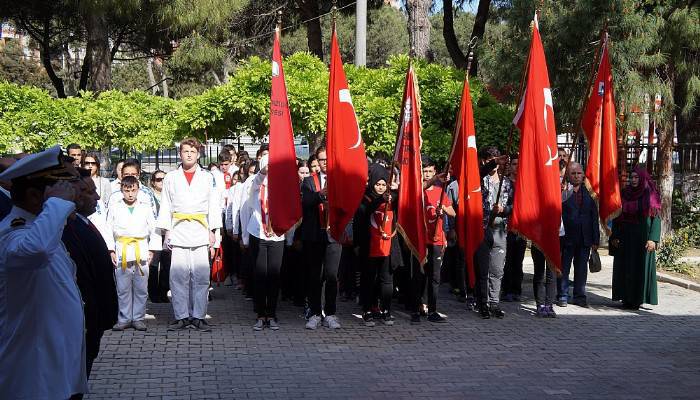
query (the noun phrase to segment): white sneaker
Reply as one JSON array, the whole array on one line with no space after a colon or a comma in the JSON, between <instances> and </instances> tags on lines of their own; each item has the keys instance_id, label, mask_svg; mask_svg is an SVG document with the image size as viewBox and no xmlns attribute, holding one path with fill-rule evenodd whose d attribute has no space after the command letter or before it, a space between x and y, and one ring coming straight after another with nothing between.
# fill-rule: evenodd
<instances>
[{"instance_id":1,"label":"white sneaker","mask_svg":"<svg viewBox=\"0 0 700 400\"><path fill-rule=\"evenodd\" d=\"M327 316L324 320L324 325L331 329L339 329L342 327L341 326L338 319L335 315L329 315L331 316Z\"/></svg>"},{"instance_id":2,"label":"white sneaker","mask_svg":"<svg viewBox=\"0 0 700 400\"><path fill-rule=\"evenodd\" d=\"M311 316L306 324L306 329L316 330L321 323L321 317L317 315L312 315L314 316Z\"/></svg>"}]
</instances>

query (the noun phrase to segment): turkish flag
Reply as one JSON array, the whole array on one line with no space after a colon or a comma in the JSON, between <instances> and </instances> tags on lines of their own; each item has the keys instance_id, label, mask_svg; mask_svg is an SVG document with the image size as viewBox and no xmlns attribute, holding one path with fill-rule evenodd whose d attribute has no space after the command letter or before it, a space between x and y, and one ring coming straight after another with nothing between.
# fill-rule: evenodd
<instances>
[{"instance_id":1,"label":"turkish flag","mask_svg":"<svg viewBox=\"0 0 700 400\"><path fill-rule=\"evenodd\" d=\"M422 174L421 147L422 143L421 136L420 108L417 81L413 67L409 66L406 78L401 111L402 115L394 158L395 164L399 163L399 171L400 183L398 191L398 230L403 237L408 248L421 265L425 263L426 257L426 238L427 232L425 220L425 213Z\"/></svg>"},{"instance_id":2,"label":"turkish flag","mask_svg":"<svg viewBox=\"0 0 700 400\"><path fill-rule=\"evenodd\" d=\"M361 201L364 194L368 176L368 167L364 146L343 67L338 45L336 32L334 28L331 40L331 53L326 136L327 146L327 179L328 219L331 237L339 241L347 225L353 217Z\"/></svg>"},{"instance_id":3,"label":"turkish flag","mask_svg":"<svg viewBox=\"0 0 700 400\"><path fill-rule=\"evenodd\" d=\"M608 53L607 33L601 51L600 64L582 120L582 127L589 145L589 152L586 173L587 182L593 195L598 199L600 219L605 227L608 221L615 218L621 211L621 200L618 176L617 152L616 118L614 102L613 81Z\"/></svg>"},{"instance_id":4,"label":"turkish flag","mask_svg":"<svg viewBox=\"0 0 700 400\"><path fill-rule=\"evenodd\" d=\"M467 271L470 287L474 287L475 281L474 255L484 237L483 224L483 211L482 204L481 183L475 133L472 103L468 79L465 79L463 89L459 113L456 123L454 144L450 162L453 174L457 179L459 190L459 202L457 206L456 228L457 240L460 246L464 251Z\"/></svg>"},{"instance_id":5,"label":"turkish flag","mask_svg":"<svg viewBox=\"0 0 700 400\"><path fill-rule=\"evenodd\" d=\"M298 222L302 217L299 179L297 173L297 167L293 132L280 50L280 34L278 28L275 33L273 48L270 117L270 127L268 177L268 192L269 218L273 231L278 235L282 235Z\"/></svg>"},{"instance_id":6,"label":"turkish flag","mask_svg":"<svg viewBox=\"0 0 700 400\"><path fill-rule=\"evenodd\" d=\"M513 209L509 229L531 240L534 245L542 251L546 258L557 270L561 270L561 258L559 240L559 230L561 222L562 199L561 195L557 141L552 99L545 56L536 19L533 29L525 91L517 113L514 122L521 132L519 155L518 177L515 183L515 193Z\"/></svg>"}]
</instances>

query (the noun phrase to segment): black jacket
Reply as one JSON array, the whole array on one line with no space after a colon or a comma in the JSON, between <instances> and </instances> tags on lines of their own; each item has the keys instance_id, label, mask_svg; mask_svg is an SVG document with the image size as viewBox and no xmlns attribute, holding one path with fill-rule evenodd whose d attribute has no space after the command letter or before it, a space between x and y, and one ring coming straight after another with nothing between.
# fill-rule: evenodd
<instances>
[{"instance_id":1,"label":"black jacket","mask_svg":"<svg viewBox=\"0 0 700 400\"><path fill-rule=\"evenodd\" d=\"M314 175L304 178L301 185L303 220L301 226L301 237L302 241L321 242L327 240L327 232L325 228L320 225L319 205L325 200L316 189L314 182Z\"/></svg>"},{"instance_id":2,"label":"black jacket","mask_svg":"<svg viewBox=\"0 0 700 400\"><path fill-rule=\"evenodd\" d=\"M77 268L77 282L84 304L86 330L101 331L110 329L117 322L118 304L114 274L114 268L106 245L102 237L80 218L68 219L63 235L62 240Z\"/></svg>"}]
</instances>

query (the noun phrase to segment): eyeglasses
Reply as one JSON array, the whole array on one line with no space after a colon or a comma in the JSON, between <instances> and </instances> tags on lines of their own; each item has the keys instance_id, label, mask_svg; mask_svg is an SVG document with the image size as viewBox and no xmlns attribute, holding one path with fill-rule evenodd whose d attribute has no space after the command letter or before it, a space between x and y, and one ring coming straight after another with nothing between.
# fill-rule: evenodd
<instances>
[{"instance_id":1,"label":"eyeglasses","mask_svg":"<svg viewBox=\"0 0 700 400\"><path fill-rule=\"evenodd\" d=\"M157 182L161 182L165 179L161 177L162 178L155 178L154 181Z\"/></svg>"}]
</instances>

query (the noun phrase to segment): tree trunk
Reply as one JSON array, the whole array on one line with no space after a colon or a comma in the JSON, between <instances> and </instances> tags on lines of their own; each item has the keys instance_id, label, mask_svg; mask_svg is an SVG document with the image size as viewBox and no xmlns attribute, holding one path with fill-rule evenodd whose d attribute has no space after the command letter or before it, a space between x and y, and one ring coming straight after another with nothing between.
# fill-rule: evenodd
<instances>
[{"instance_id":1,"label":"tree trunk","mask_svg":"<svg viewBox=\"0 0 700 400\"><path fill-rule=\"evenodd\" d=\"M105 15L102 11L92 10L85 15L85 21L87 36L87 46L90 50L89 81L89 89L95 92L99 92L111 89L111 54L112 50L109 43L108 27Z\"/></svg>"},{"instance_id":2,"label":"tree trunk","mask_svg":"<svg viewBox=\"0 0 700 400\"><path fill-rule=\"evenodd\" d=\"M672 163L672 159L674 139L672 117L670 117L664 123L659 135L657 168L658 176L658 187L662 204L661 212L662 232L662 237L668 232L672 230L672 211L674 180L674 172Z\"/></svg>"},{"instance_id":3,"label":"tree trunk","mask_svg":"<svg viewBox=\"0 0 700 400\"><path fill-rule=\"evenodd\" d=\"M50 19L47 18L44 22L42 33L43 36L41 41L40 54L41 61L52 83L56 90L58 98L66 98L65 87L62 79L58 77L53 68L51 61L50 31Z\"/></svg>"},{"instance_id":4,"label":"tree trunk","mask_svg":"<svg viewBox=\"0 0 700 400\"><path fill-rule=\"evenodd\" d=\"M459 69L464 69L467 65L467 58L460 48L459 43L454 30L454 14L452 0L443 0L443 36L449 54L455 67Z\"/></svg>"},{"instance_id":5,"label":"tree trunk","mask_svg":"<svg viewBox=\"0 0 700 400\"><path fill-rule=\"evenodd\" d=\"M310 52L323 60L324 53L323 51L322 34L319 16L319 5L317 0L304 0L299 2L300 12L303 20L307 20L306 25L308 47Z\"/></svg>"},{"instance_id":6,"label":"tree trunk","mask_svg":"<svg viewBox=\"0 0 700 400\"><path fill-rule=\"evenodd\" d=\"M477 37L478 43L482 42L484 35L486 26L489 16L490 6L491 0L479 0L478 8L472 32L470 38ZM470 76L476 76L478 71L478 54L479 53L475 52L470 71Z\"/></svg>"},{"instance_id":7,"label":"tree trunk","mask_svg":"<svg viewBox=\"0 0 700 400\"><path fill-rule=\"evenodd\" d=\"M153 58L151 57L147 59L146 69L149 86L151 89L152 95L157 95L158 90L158 86L153 72Z\"/></svg>"},{"instance_id":8,"label":"tree trunk","mask_svg":"<svg viewBox=\"0 0 700 400\"><path fill-rule=\"evenodd\" d=\"M408 22L409 44L414 51L415 56L432 61L432 55L430 51L430 33L431 25L428 16L432 1L430 0L407 0L406 5L408 13Z\"/></svg>"}]
</instances>

